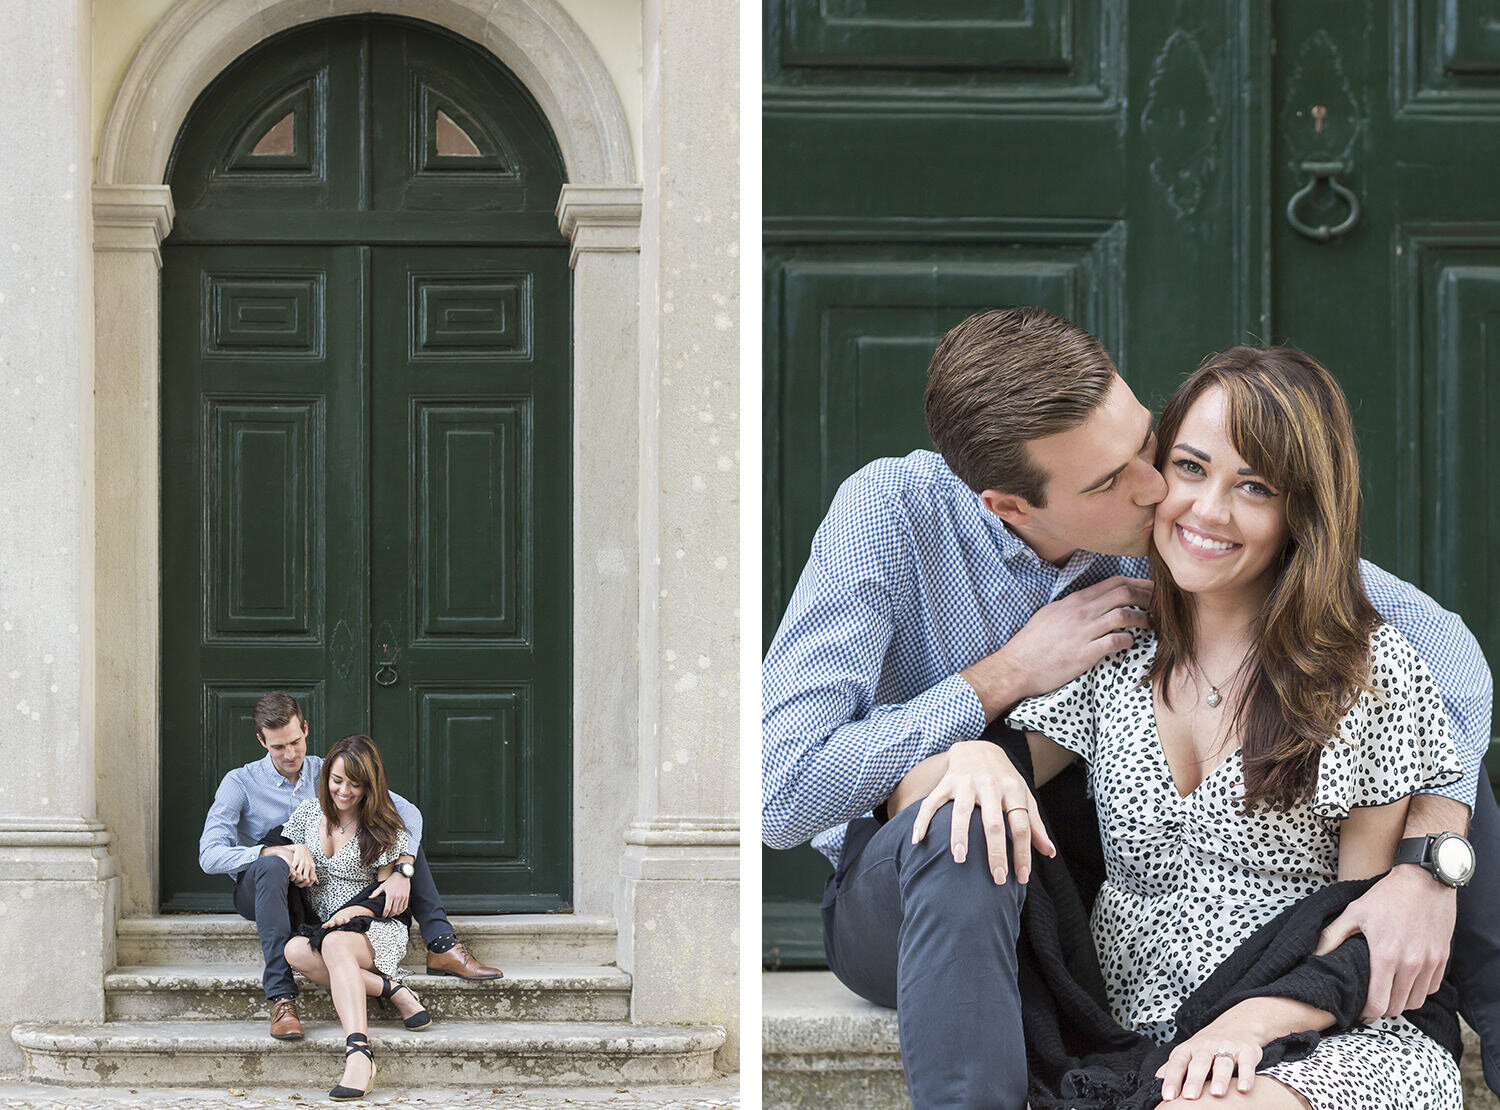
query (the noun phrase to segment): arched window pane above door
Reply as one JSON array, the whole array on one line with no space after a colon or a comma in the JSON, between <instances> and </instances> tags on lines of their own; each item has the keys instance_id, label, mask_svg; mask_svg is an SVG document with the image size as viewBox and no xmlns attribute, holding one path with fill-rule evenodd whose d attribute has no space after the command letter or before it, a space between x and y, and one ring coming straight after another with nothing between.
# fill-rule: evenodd
<instances>
[{"instance_id":1,"label":"arched window pane above door","mask_svg":"<svg viewBox=\"0 0 1500 1110\"><path fill-rule=\"evenodd\" d=\"M248 124L240 128L224 162L223 173L231 175L276 173L305 175L315 172L322 160L314 156L321 150L322 113L317 110L322 105L321 86L325 84L324 75L320 72L292 89L280 93L256 113Z\"/></svg>"},{"instance_id":2,"label":"arched window pane above door","mask_svg":"<svg viewBox=\"0 0 1500 1110\"><path fill-rule=\"evenodd\" d=\"M456 98L419 80L415 102L417 145L419 174L447 173L484 174L493 180L518 179L522 176L520 162L500 128L494 121L481 120L478 114L461 106Z\"/></svg>"}]
</instances>

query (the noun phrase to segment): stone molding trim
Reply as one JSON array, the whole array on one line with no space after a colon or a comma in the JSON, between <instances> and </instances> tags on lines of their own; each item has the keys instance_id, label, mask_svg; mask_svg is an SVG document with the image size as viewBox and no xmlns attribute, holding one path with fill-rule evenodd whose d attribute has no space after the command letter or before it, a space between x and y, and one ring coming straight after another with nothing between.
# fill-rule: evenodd
<instances>
[{"instance_id":1,"label":"stone molding trim","mask_svg":"<svg viewBox=\"0 0 1500 1110\"><path fill-rule=\"evenodd\" d=\"M346 15L389 14L430 21L485 47L534 94L558 141L569 181L592 184L628 184L637 178L631 140L618 92L591 41L556 0L178 0L145 38L126 71L103 128L97 159L97 180L104 185L163 181L171 148L191 106L210 82L241 54L272 35L309 22Z\"/></svg>"},{"instance_id":2,"label":"stone molding trim","mask_svg":"<svg viewBox=\"0 0 1500 1110\"><path fill-rule=\"evenodd\" d=\"M165 185L94 185L92 191L95 251L150 251L159 269L161 263L160 245L170 231L175 215L175 208L169 187Z\"/></svg>"},{"instance_id":3,"label":"stone molding trim","mask_svg":"<svg viewBox=\"0 0 1500 1110\"><path fill-rule=\"evenodd\" d=\"M708 825L697 819L684 818L632 823L626 832L626 843L645 846L699 847L738 847L740 843L739 825L719 821Z\"/></svg>"},{"instance_id":4,"label":"stone molding trim","mask_svg":"<svg viewBox=\"0 0 1500 1110\"><path fill-rule=\"evenodd\" d=\"M556 213L560 230L571 242L570 266L576 269L580 252L621 253L639 253L643 187L638 185L600 186L565 184L559 198Z\"/></svg>"},{"instance_id":5,"label":"stone molding trim","mask_svg":"<svg viewBox=\"0 0 1500 1110\"><path fill-rule=\"evenodd\" d=\"M621 871L623 878L640 880L666 880L739 881L739 826L719 822L707 824L695 819L665 819L651 822L635 822L627 828Z\"/></svg>"},{"instance_id":6,"label":"stone molding trim","mask_svg":"<svg viewBox=\"0 0 1500 1110\"><path fill-rule=\"evenodd\" d=\"M109 843L110 837L107 828L100 822L82 818L10 816L0 815L0 847L102 847Z\"/></svg>"},{"instance_id":7,"label":"stone molding trim","mask_svg":"<svg viewBox=\"0 0 1500 1110\"><path fill-rule=\"evenodd\" d=\"M104 824L84 818L0 816L0 881L98 881L113 879L118 872L108 849L110 835Z\"/></svg>"}]
</instances>

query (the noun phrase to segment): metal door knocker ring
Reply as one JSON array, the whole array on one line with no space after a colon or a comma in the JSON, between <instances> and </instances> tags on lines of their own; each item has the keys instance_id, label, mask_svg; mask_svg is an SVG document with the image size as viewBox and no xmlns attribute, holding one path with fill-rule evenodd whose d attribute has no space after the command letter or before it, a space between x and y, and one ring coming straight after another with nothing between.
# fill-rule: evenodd
<instances>
[{"instance_id":1,"label":"metal door knocker ring","mask_svg":"<svg viewBox=\"0 0 1500 1110\"><path fill-rule=\"evenodd\" d=\"M1342 162L1304 162L1300 168L1309 177L1304 186L1292 195L1287 205L1286 216L1293 229L1305 237L1320 242L1326 242L1343 236L1353 229L1359 221L1361 210L1359 199L1337 176L1347 169ZM1322 225L1314 227L1304 222L1298 215L1297 211L1302 202L1314 192L1318 182L1326 179L1329 189L1347 204L1349 212L1346 218L1336 226Z\"/></svg>"},{"instance_id":2,"label":"metal door knocker ring","mask_svg":"<svg viewBox=\"0 0 1500 1110\"><path fill-rule=\"evenodd\" d=\"M376 683L383 687L393 686L399 680L399 674L393 662L380 662L377 666L374 678Z\"/></svg>"}]
</instances>

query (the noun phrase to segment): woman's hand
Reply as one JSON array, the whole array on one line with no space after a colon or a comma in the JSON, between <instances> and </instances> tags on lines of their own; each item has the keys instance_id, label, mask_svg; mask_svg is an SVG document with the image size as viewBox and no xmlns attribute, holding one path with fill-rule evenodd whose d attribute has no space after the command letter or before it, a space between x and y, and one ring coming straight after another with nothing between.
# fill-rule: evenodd
<instances>
[{"instance_id":1,"label":"woman's hand","mask_svg":"<svg viewBox=\"0 0 1500 1110\"><path fill-rule=\"evenodd\" d=\"M932 819L944 803L953 802L949 848L956 863L963 863L967 856L970 819L976 806L981 810L986 841L988 869L997 885L1005 883L1007 874L1007 825L1014 856L1014 869L1018 881L1024 884L1029 879L1032 847L1050 857L1057 853L1040 817L1034 798L1024 779L998 745L982 740L955 743L949 750L946 772L921 806L914 822L912 843L921 842Z\"/></svg>"},{"instance_id":2,"label":"woman's hand","mask_svg":"<svg viewBox=\"0 0 1500 1110\"><path fill-rule=\"evenodd\" d=\"M324 924L324 928L335 928L346 924L359 917L371 917L375 916L365 907L346 907L333 914Z\"/></svg>"},{"instance_id":3,"label":"woman's hand","mask_svg":"<svg viewBox=\"0 0 1500 1110\"><path fill-rule=\"evenodd\" d=\"M1297 1032L1326 1030L1334 1024L1333 1014L1302 1002L1276 995L1252 998L1236 1004L1195 1035L1176 1047L1156 1074L1163 1082L1163 1102L1180 1097L1188 1101L1201 1097L1206 1081L1213 1096L1227 1095L1231 1079L1238 1073L1237 1089L1243 1093L1252 1090L1256 1069L1262 1059L1264 1046L1281 1037Z\"/></svg>"},{"instance_id":4,"label":"woman's hand","mask_svg":"<svg viewBox=\"0 0 1500 1110\"><path fill-rule=\"evenodd\" d=\"M1207 1081L1209 1094L1217 1097L1228 1094L1231 1081L1238 1073L1237 1090L1243 1093L1251 1092L1256 1070L1263 1054L1263 1047L1248 1033L1222 1027L1225 1019L1221 1018L1173 1049L1167 1061L1155 1074L1163 1082L1162 1099L1167 1102L1180 1096L1190 1101L1202 1096Z\"/></svg>"}]
</instances>

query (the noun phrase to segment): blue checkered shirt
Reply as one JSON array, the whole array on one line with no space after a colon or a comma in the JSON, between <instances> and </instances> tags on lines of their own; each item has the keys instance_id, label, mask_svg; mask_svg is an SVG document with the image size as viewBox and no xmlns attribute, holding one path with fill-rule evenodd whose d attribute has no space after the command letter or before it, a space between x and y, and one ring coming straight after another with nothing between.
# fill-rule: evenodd
<instances>
[{"instance_id":1,"label":"blue checkered shirt","mask_svg":"<svg viewBox=\"0 0 1500 1110\"><path fill-rule=\"evenodd\" d=\"M1046 562L1009 529L932 452L918 451L903 458L877 460L844 481L813 540L810 557L763 663L763 841L772 848L790 848L807 840L837 864L847 821L869 813L919 761L983 733L986 723L980 700L958 671L1001 648L1042 606L1115 574L1149 577L1147 560L1076 552L1062 568ZM1477 643L1459 619L1414 587L1364 562L1365 589L1383 618L1403 633L1426 662L1441 690L1464 773L1455 784L1433 791L1471 805L1490 732L1492 678Z\"/></svg>"}]
</instances>

